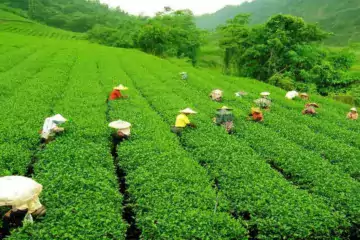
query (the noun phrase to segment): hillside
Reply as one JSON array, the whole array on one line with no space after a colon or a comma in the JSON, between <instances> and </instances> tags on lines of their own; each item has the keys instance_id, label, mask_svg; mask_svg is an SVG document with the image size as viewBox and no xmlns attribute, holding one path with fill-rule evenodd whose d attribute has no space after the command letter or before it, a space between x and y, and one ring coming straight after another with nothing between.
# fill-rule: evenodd
<instances>
[{"instance_id":1,"label":"hillside","mask_svg":"<svg viewBox=\"0 0 360 240\"><path fill-rule=\"evenodd\" d=\"M205 71L180 63L176 63L137 51L107 47L76 40L38 37L0 31L0 108L0 176L16 174L32 177L45 186L40 200L47 206L47 214L44 219L13 231L10 240L43 239L245 239L309 239L358 238L358 227L360 223L360 162L360 124L344 119L350 106L315 95L310 98L321 105L316 118L300 114L305 102L301 100L285 101L285 91L252 79L228 77L215 72ZM46 116L59 113L72 120L64 125L66 131L44 148L40 148L38 132ZM109 137L112 131L107 125L118 118L132 123L131 139L119 145L117 155L112 156ZM246 120L249 110L261 91L270 91L273 104L271 111L265 113L265 123L256 123ZM196 129L186 130L180 138L169 131L179 110L189 106L199 113L189 118L197 125ZM234 108L236 134L230 135L212 122L216 109L223 105ZM129 86L128 99L106 103L110 90L119 83ZM220 88L225 91L223 103L212 102L207 95L214 88ZM240 89L249 93L245 98L235 98L234 93ZM189 80L185 82L178 77L181 71L189 72ZM0 207L0 213L8 210Z\"/></svg>"},{"instance_id":2,"label":"hillside","mask_svg":"<svg viewBox=\"0 0 360 240\"><path fill-rule=\"evenodd\" d=\"M83 38L83 34L63 30L56 28L50 27L30 20L14 14L1 9L0 10L0 32L8 32L21 34L25 35L40 36L49 38L66 39L79 39Z\"/></svg>"},{"instance_id":3,"label":"hillside","mask_svg":"<svg viewBox=\"0 0 360 240\"><path fill-rule=\"evenodd\" d=\"M212 14L207 14L197 18L197 25L202 28L209 29L214 29L219 25L225 23L227 19L229 19L240 13L248 13L252 14L252 24L257 24L265 22L272 15L280 13L285 14L290 14L302 17L307 21L312 22L317 22L326 30L334 33L336 35L328 41L334 44L346 44L349 42L353 42L360 41L360 33L359 29L360 25L360 8L359 1L355 0L344 1L332 0L319 0L315 1L307 0L255 0L251 2L246 2L238 6L228 6Z\"/></svg>"}]
</instances>

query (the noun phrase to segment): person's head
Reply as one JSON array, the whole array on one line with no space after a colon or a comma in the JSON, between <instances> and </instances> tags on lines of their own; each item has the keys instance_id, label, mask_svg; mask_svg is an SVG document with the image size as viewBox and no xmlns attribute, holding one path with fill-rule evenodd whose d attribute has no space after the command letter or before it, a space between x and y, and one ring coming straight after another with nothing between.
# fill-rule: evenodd
<instances>
[{"instance_id":1,"label":"person's head","mask_svg":"<svg viewBox=\"0 0 360 240\"><path fill-rule=\"evenodd\" d=\"M116 121L110 122L108 126L114 129L115 129L116 133L120 136L130 135L130 131L131 125L130 123L122 120L118 120Z\"/></svg>"},{"instance_id":2,"label":"person's head","mask_svg":"<svg viewBox=\"0 0 360 240\"><path fill-rule=\"evenodd\" d=\"M260 108L256 107L252 107L251 110L252 113L261 113L261 112Z\"/></svg>"},{"instance_id":3,"label":"person's head","mask_svg":"<svg viewBox=\"0 0 360 240\"><path fill-rule=\"evenodd\" d=\"M351 108L350 111L354 114L358 113L357 112L357 109L355 108Z\"/></svg>"},{"instance_id":4,"label":"person's head","mask_svg":"<svg viewBox=\"0 0 360 240\"><path fill-rule=\"evenodd\" d=\"M270 94L269 92L263 92L259 95L261 95L261 97L267 99Z\"/></svg>"},{"instance_id":5,"label":"person's head","mask_svg":"<svg viewBox=\"0 0 360 240\"><path fill-rule=\"evenodd\" d=\"M118 128L117 133L120 137L125 137L125 135L120 128L119 130Z\"/></svg>"},{"instance_id":6,"label":"person's head","mask_svg":"<svg viewBox=\"0 0 360 240\"><path fill-rule=\"evenodd\" d=\"M220 112L225 112L233 110L233 109L226 106L223 106L223 107L216 109Z\"/></svg>"},{"instance_id":7,"label":"person's head","mask_svg":"<svg viewBox=\"0 0 360 240\"><path fill-rule=\"evenodd\" d=\"M192 114L196 114L198 112L196 112L190 108L187 108L182 110L179 112L187 116Z\"/></svg>"},{"instance_id":8,"label":"person's head","mask_svg":"<svg viewBox=\"0 0 360 240\"><path fill-rule=\"evenodd\" d=\"M123 91L128 90L128 87L125 87L125 86L121 84L118 86L114 87L114 90L119 91L125 90Z\"/></svg>"}]
</instances>

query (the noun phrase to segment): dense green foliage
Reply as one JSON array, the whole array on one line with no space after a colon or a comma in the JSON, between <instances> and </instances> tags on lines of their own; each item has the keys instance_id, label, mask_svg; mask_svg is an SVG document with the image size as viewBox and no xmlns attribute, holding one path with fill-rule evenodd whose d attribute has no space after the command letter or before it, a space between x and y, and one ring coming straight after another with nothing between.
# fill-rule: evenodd
<instances>
[{"instance_id":1,"label":"dense green foliage","mask_svg":"<svg viewBox=\"0 0 360 240\"><path fill-rule=\"evenodd\" d=\"M87 37L90 41L109 46L127 48L138 48L148 53L163 57L168 56L191 59L192 63L195 65L197 61L197 57L201 42L202 34L195 25L193 13L189 10L173 10L169 8L165 8L163 12L159 12L156 16L152 18L131 16L124 12L119 8L113 9L97 1L75 0L62 1L58 0L28 0L15 3L4 1L8 4L6 10L12 9L8 7L23 9L31 19L53 26L76 32L87 33Z\"/></svg>"},{"instance_id":2,"label":"dense green foliage","mask_svg":"<svg viewBox=\"0 0 360 240\"><path fill-rule=\"evenodd\" d=\"M34 178L44 185L44 191L41 197L43 202L49 209L46 218L38 224L25 228L13 235L13 239L85 239L94 238L124 239L126 226L121 217L121 207L122 198L117 189L117 184L111 157L108 150L107 135L104 112L105 108L102 97L104 93L96 80L96 60L86 46L78 47L71 42L49 42L44 39L32 38L2 33L0 38L2 46L1 74L1 116L9 120L1 123L0 139L1 153L1 164L0 176L18 174L23 175L27 172L28 166L32 161L36 162ZM47 146L45 150L40 149L38 132L41 128L44 118L59 111L69 118L73 118L76 123L67 125L69 131ZM84 87L88 81L93 81L92 85ZM81 96L78 91L81 87Z\"/></svg>"},{"instance_id":3,"label":"dense green foliage","mask_svg":"<svg viewBox=\"0 0 360 240\"><path fill-rule=\"evenodd\" d=\"M290 101L284 98L286 91L253 79L224 76L217 72L199 70L188 65L180 65L135 50L110 48L77 40L61 40L32 37L11 33L0 33L0 117L0 176L13 174L26 175L31 164L34 168L30 175L45 187L40 199L48 208L47 216L34 224L13 231L10 240L39 239L125 239L127 226L121 214L129 208L134 210L137 229L141 229L141 239L338 239L359 238L360 212L360 166L358 160L360 156L360 125L345 118L350 106L312 94L310 99L320 104L317 117L303 116L301 112L305 102L301 100ZM65 131L43 149L39 148L39 134L44 118L55 113L60 113L73 121L65 124ZM118 147L119 158L115 161L111 158L108 122L118 118L132 123L132 138ZM245 120L253 101L263 91L270 91L273 104L270 112L266 112L264 124ZM189 117L198 127L184 132L180 139L170 132L170 126L174 124L178 109L193 107L199 114ZM211 121L216 109L224 104L234 108L236 134L230 135ZM129 87L129 99L105 103L110 90L120 82ZM125 196L129 196L131 203L123 202L124 196L118 190L116 167L125 172L126 186ZM295 21L303 29L311 28L313 35L308 35L309 31L301 31L304 40L303 45L322 36L322 32L303 23ZM212 102L207 95L215 87L225 91L223 103ZM250 34L253 30L244 26L246 18L238 17L234 30L241 26L241 33ZM338 55L329 55L337 68L346 67L348 63ZM294 35L288 36L286 29L277 27L282 40L298 41ZM270 43L274 35L271 24L263 27ZM234 93L240 89L249 93L245 98L234 98ZM183 81L177 74L182 71L189 72L189 81ZM284 41L282 46L286 51L289 46Z\"/></svg>"},{"instance_id":4,"label":"dense green foliage","mask_svg":"<svg viewBox=\"0 0 360 240\"><path fill-rule=\"evenodd\" d=\"M353 64L355 57L346 51L332 52L318 45L317 43L327 38L328 34L315 25L309 24L300 18L288 15L278 15L274 16L263 25L252 27L248 27L249 19L249 15L238 15L219 28L221 35L220 44L223 48L225 52L224 57L224 63L226 70L230 73L235 71L236 75L255 78L289 90L296 89L303 91L312 91L311 86L315 86L316 90L320 93L326 95L330 92L342 91L346 87L358 80L347 73Z\"/></svg>"},{"instance_id":5,"label":"dense green foliage","mask_svg":"<svg viewBox=\"0 0 360 240\"><path fill-rule=\"evenodd\" d=\"M197 55L201 42L201 32L197 29L193 19L193 13L189 10L182 10L174 11L170 9L165 9L165 11L159 13L153 18L149 18L145 25L142 27L138 37L138 46L144 51L159 56L174 56L179 58L186 57L190 58L195 66L197 59Z\"/></svg>"},{"instance_id":6,"label":"dense green foliage","mask_svg":"<svg viewBox=\"0 0 360 240\"><path fill-rule=\"evenodd\" d=\"M118 8L116 9L111 9L106 5L102 4L98 1L74 0L20 0L16 1L4 0L3 3L12 8L18 8L26 11L30 18L52 26L76 32L85 32L93 28L97 24L108 26L115 26L123 22L123 21L131 18L130 16Z\"/></svg>"},{"instance_id":7,"label":"dense green foliage","mask_svg":"<svg viewBox=\"0 0 360 240\"><path fill-rule=\"evenodd\" d=\"M336 0L318 0L314 1L310 0L257 0L250 2L246 2L238 6L228 6L212 14L207 14L196 18L197 24L200 28L211 29L215 29L218 25L223 24L229 19L230 19L241 13L248 13L252 15L251 24L256 24L263 23L268 20L271 16L280 13L285 14L289 14L301 17L310 22L318 22L322 28L336 34L327 41L328 42L334 44L346 44L349 42L355 42L360 40L360 33L358 29L360 24L359 5L357 0L340 1Z\"/></svg>"},{"instance_id":8,"label":"dense green foliage","mask_svg":"<svg viewBox=\"0 0 360 240\"><path fill-rule=\"evenodd\" d=\"M75 33L70 31L67 31L56 28L46 26L6 11L0 10L0 31L7 32L15 33L25 35L41 36L41 37L61 39L65 40L72 39L85 39L85 35L79 33Z\"/></svg>"}]
</instances>

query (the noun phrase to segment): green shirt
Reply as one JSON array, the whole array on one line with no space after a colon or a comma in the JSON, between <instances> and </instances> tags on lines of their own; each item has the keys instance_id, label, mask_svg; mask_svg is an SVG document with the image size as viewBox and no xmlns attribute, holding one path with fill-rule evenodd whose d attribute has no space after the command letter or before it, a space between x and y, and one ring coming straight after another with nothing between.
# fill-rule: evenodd
<instances>
[{"instance_id":1,"label":"green shirt","mask_svg":"<svg viewBox=\"0 0 360 240\"><path fill-rule=\"evenodd\" d=\"M217 110L216 117L216 124L220 125L224 123L233 121L234 117L232 112L228 110L219 110L218 112Z\"/></svg>"}]
</instances>

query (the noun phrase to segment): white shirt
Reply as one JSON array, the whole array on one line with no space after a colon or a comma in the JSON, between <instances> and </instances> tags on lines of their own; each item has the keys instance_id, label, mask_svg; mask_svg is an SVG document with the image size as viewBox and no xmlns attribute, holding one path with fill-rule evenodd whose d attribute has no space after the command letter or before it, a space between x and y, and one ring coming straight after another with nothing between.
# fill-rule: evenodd
<instances>
[{"instance_id":1,"label":"white shirt","mask_svg":"<svg viewBox=\"0 0 360 240\"><path fill-rule=\"evenodd\" d=\"M44 122L42 131L41 136L43 138L47 139L49 136L52 130L57 127L57 124L60 124L65 122L67 120L64 118L59 114L56 115L51 117L46 118Z\"/></svg>"},{"instance_id":2,"label":"white shirt","mask_svg":"<svg viewBox=\"0 0 360 240\"><path fill-rule=\"evenodd\" d=\"M291 91L287 92L285 97L288 99L292 100L293 99L298 96L299 96L299 93L296 91Z\"/></svg>"}]
</instances>

